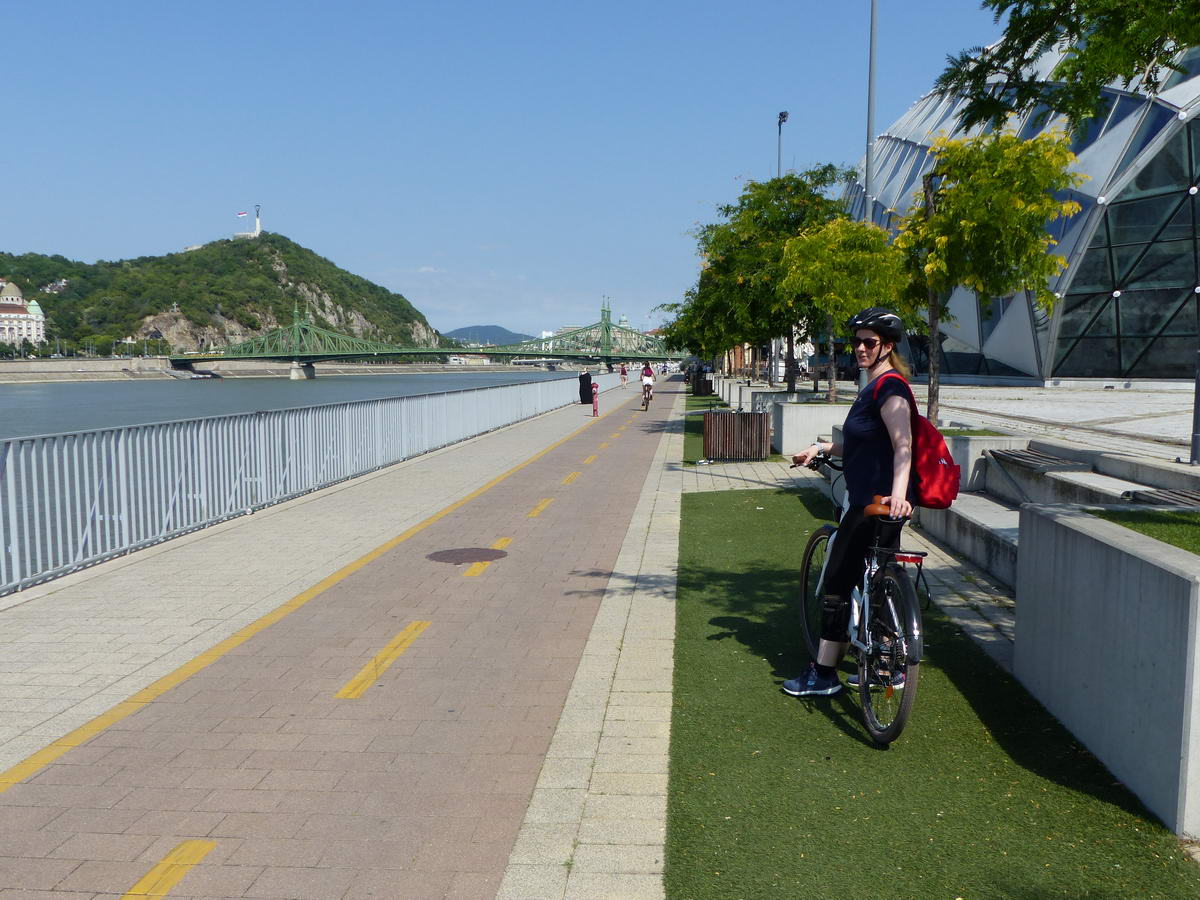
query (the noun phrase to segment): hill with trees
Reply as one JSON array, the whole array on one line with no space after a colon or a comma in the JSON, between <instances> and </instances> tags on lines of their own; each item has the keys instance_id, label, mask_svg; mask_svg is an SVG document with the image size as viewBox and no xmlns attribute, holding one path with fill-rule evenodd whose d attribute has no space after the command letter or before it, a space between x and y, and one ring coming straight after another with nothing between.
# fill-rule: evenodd
<instances>
[{"instance_id":1,"label":"hill with trees","mask_svg":"<svg viewBox=\"0 0 1200 900\"><path fill-rule=\"evenodd\" d=\"M534 336L510 331L500 326L494 325L478 325L465 327L446 332L444 336L466 344L493 345L505 345L532 339Z\"/></svg>"},{"instance_id":2,"label":"hill with trees","mask_svg":"<svg viewBox=\"0 0 1200 900\"><path fill-rule=\"evenodd\" d=\"M219 240L188 251L160 256L87 264L56 255L0 253L0 275L18 284L27 299L37 299L47 317L47 339L61 343L65 353L85 346L107 355L114 343L128 337L158 344L158 349L180 351L212 348L249 338L291 321L294 309L311 316L316 324L344 333L409 346L440 346L440 337L405 297L353 274L279 234L264 233L255 239Z\"/></svg>"}]
</instances>

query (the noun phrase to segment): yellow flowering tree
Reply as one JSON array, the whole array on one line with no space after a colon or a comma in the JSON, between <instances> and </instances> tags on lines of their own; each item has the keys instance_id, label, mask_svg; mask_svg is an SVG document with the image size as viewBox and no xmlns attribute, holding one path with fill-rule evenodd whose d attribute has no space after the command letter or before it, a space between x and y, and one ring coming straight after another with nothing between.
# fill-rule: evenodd
<instances>
[{"instance_id":1,"label":"yellow flowering tree","mask_svg":"<svg viewBox=\"0 0 1200 900\"><path fill-rule=\"evenodd\" d=\"M798 320L803 317L820 322L828 333L829 401L835 402L837 397L834 331L837 326L863 308L874 306L897 307L908 281L903 254L890 244L888 233L871 223L850 220L842 217L808 229L786 243L783 255L785 274L776 292L778 304L789 319Z\"/></svg>"},{"instance_id":2,"label":"yellow flowering tree","mask_svg":"<svg viewBox=\"0 0 1200 900\"><path fill-rule=\"evenodd\" d=\"M922 289L928 300L929 352L929 419L936 421L939 390L939 323L952 290L961 285L973 290L986 308L991 300L1023 290L1030 291L1039 305L1049 312L1056 300L1047 283L1067 266L1065 258L1051 251L1056 242L1047 231L1047 223L1076 214L1081 207L1065 194L1087 178L1068 169L1074 160L1066 135L1050 132L1026 141L1009 132L996 132L962 139L939 138L930 149L934 164L895 238L895 245L905 256L914 287Z\"/></svg>"}]
</instances>

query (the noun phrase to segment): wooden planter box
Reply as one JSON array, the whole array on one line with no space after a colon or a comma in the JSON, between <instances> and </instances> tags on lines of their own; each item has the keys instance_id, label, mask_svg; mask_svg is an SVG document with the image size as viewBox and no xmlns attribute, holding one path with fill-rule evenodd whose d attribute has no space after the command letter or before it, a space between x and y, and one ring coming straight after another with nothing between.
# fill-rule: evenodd
<instances>
[{"instance_id":1,"label":"wooden planter box","mask_svg":"<svg viewBox=\"0 0 1200 900\"><path fill-rule=\"evenodd\" d=\"M770 413L716 411L703 414L704 456L711 460L765 460L770 453Z\"/></svg>"}]
</instances>

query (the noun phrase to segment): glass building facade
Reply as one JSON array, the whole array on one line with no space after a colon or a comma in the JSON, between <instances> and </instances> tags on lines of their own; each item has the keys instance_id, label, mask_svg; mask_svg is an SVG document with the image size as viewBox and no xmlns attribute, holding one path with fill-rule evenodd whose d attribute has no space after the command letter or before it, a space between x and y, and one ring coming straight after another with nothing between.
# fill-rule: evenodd
<instances>
[{"instance_id":1,"label":"glass building facade","mask_svg":"<svg viewBox=\"0 0 1200 900\"><path fill-rule=\"evenodd\" d=\"M956 290L949 304L954 321L943 327L938 342L945 374L981 377L1018 376L1039 378L1170 379L1195 377L1196 353L1200 346L1200 192L1200 48L1189 48L1177 60L1183 71L1171 75L1156 99L1138 93L1137 86L1107 88L1108 109L1074 140L1075 169L1090 178L1067 196L1082 205L1079 214L1049 226L1058 244L1052 251L1066 256L1068 268L1049 285L1062 298L1048 316L1025 295L996 299L984 310L970 290ZM910 204L932 162L926 151L937 134L954 132L961 101L930 94L918 101L876 141L872 199L866 197L861 174L846 196L853 216L890 228ZM1015 125L1023 137L1065 127L1061 119L1047 119L1045 110L1036 110ZM1037 62L1046 75L1062 56L1056 50ZM928 346L912 348L919 371L927 361Z\"/></svg>"}]
</instances>

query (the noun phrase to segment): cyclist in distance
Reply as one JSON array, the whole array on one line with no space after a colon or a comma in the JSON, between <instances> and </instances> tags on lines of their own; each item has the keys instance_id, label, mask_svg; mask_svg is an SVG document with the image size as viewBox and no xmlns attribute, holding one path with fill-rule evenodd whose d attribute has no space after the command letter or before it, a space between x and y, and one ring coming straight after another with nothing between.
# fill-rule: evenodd
<instances>
[{"instance_id":1,"label":"cyclist in distance","mask_svg":"<svg viewBox=\"0 0 1200 900\"><path fill-rule=\"evenodd\" d=\"M648 393L651 400L653 395L652 387L656 380L654 370L649 362L645 360L641 375L641 381L644 394Z\"/></svg>"},{"instance_id":2,"label":"cyclist in distance","mask_svg":"<svg viewBox=\"0 0 1200 900\"><path fill-rule=\"evenodd\" d=\"M821 634L817 658L804 673L783 683L783 691L794 696L832 696L843 689L836 670L848 647L846 640L851 592L862 577L864 556L874 533L874 522L863 514L865 507L873 502L874 495L881 495L893 518L910 516L913 508L908 496L910 484L912 427L907 381L911 375L897 348L904 335L902 322L894 312L879 306L862 310L848 321L856 361L868 374L868 382L850 408L843 426L843 445L819 441L792 457L797 465L808 465L820 452L842 457L849 508L842 519L826 565ZM881 525L880 544L894 548L899 546L900 525ZM889 377L877 385L879 377L895 371L905 380Z\"/></svg>"}]
</instances>

